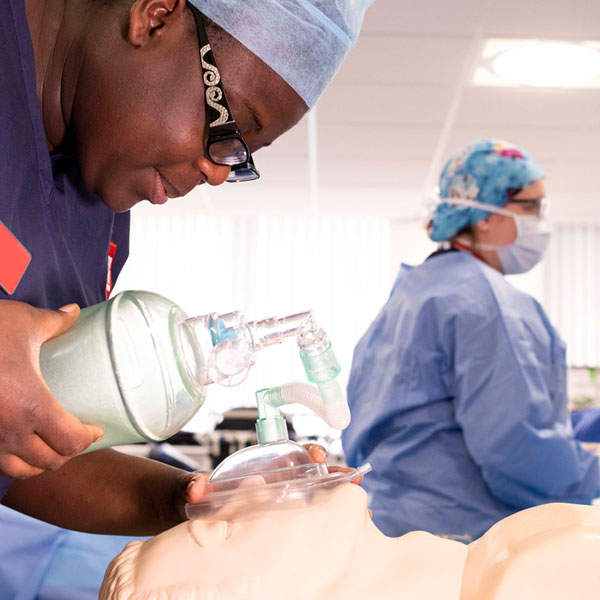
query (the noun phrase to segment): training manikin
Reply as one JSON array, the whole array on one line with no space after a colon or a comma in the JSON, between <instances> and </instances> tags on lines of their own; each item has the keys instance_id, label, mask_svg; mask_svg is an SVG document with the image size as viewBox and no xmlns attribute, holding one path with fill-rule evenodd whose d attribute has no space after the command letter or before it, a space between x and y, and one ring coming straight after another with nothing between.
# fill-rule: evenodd
<instances>
[{"instance_id":1,"label":"training manikin","mask_svg":"<svg viewBox=\"0 0 600 600\"><path fill-rule=\"evenodd\" d=\"M519 598L542 600L589 598L596 594L600 583L600 516L596 507L554 504L532 508L502 520L479 540L467 546L422 532L413 532L399 538L387 538L375 527L368 515L366 493L356 485L346 483L333 489L322 491L307 505L260 512L244 516L211 520L193 519L144 542L132 542L109 565L100 594L100 600L283 600L347 600L415 598L427 600L505 600Z\"/></svg>"}]
</instances>

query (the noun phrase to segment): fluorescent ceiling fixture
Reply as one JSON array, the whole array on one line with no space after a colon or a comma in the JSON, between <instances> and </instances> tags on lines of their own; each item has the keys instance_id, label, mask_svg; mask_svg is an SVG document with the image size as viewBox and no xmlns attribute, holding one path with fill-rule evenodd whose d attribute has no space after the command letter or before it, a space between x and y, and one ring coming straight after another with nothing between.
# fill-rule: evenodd
<instances>
[{"instance_id":1,"label":"fluorescent ceiling fixture","mask_svg":"<svg viewBox=\"0 0 600 600\"><path fill-rule=\"evenodd\" d=\"M493 68L496 73L505 79L520 84L542 87L555 87L573 85L593 79L600 75L600 52L590 47L575 44L553 43L536 43L521 46L504 51L493 60Z\"/></svg>"}]
</instances>

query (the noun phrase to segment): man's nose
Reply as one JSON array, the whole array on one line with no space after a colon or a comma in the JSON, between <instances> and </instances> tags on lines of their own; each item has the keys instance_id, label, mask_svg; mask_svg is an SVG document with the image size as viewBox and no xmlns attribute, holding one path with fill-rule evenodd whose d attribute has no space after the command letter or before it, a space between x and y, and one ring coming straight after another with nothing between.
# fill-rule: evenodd
<instances>
[{"instance_id":1,"label":"man's nose","mask_svg":"<svg viewBox=\"0 0 600 600\"><path fill-rule=\"evenodd\" d=\"M206 157L203 157L197 161L197 167L205 176L207 183L213 186L219 185L225 182L231 170L229 166L219 165L216 164Z\"/></svg>"}]
</instances>

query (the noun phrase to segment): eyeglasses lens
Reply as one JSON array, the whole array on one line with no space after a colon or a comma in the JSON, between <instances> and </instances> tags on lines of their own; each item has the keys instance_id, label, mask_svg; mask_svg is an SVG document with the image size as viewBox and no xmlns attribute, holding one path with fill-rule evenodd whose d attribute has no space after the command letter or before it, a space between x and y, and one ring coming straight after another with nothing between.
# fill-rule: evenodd
<instances>
[{"instance_id":1,"label":"eyeglasses lens","mask_svg":"<svg viewBox=\"0 0 600 600\"><path fill-rule=\"evenodd\" d=\"M215 141L209 145L209 153L211 160L217 164L231 166L245 163L248 159L248 151L242 142L236 138L227 139Z\"/></svg>"},{"instance_id":2,"label":"eyeglasses lens","mask_svg":"<svg viewBox=\"0 0 600 600\"><path fill-rule=\"evenodd\" d=\"M227 179L227 182L241 182L254 180L259 178L258 172L254 169L247 167L241 167L231 171Z\"/></svg>"}]
</instances>

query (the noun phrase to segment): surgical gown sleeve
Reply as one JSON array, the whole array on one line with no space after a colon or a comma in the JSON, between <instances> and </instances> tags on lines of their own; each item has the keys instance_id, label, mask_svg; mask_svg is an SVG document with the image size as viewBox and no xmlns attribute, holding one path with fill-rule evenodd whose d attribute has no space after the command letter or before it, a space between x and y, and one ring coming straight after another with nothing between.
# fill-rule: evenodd
<instances>
[{"instance_id":1,"label":"surgical gown sleeve","mask_svg":"<svg viewBox=\"0 0 600 600\"><path fill-rule=\"evenodd\" d=\"M573 427L575 439L585 442L600 442L600 408L597 407L573 412L571 415L571 420Z\"/></svg>"},{"instance_id":2,"label":"surgical gown sleeve","mask_svg":"<svg viewBox=\"0 0 600 600\"><path fill-rule=\"evenodd\" d=\"M453 322L446 325L456 330L446 339L452 339L454 347L449 350L454 357L455 416L462 429L467 448L493 495L511 506L522 508L548 502L590 503L598 494L600 477L597 458L583 449L573 437L567 410L564 352L564 346L539 305L531 298L520 293L520 303L505 290L498 291L490 287L484 310L458 311Z\"/></svg>"}]
</instances>

